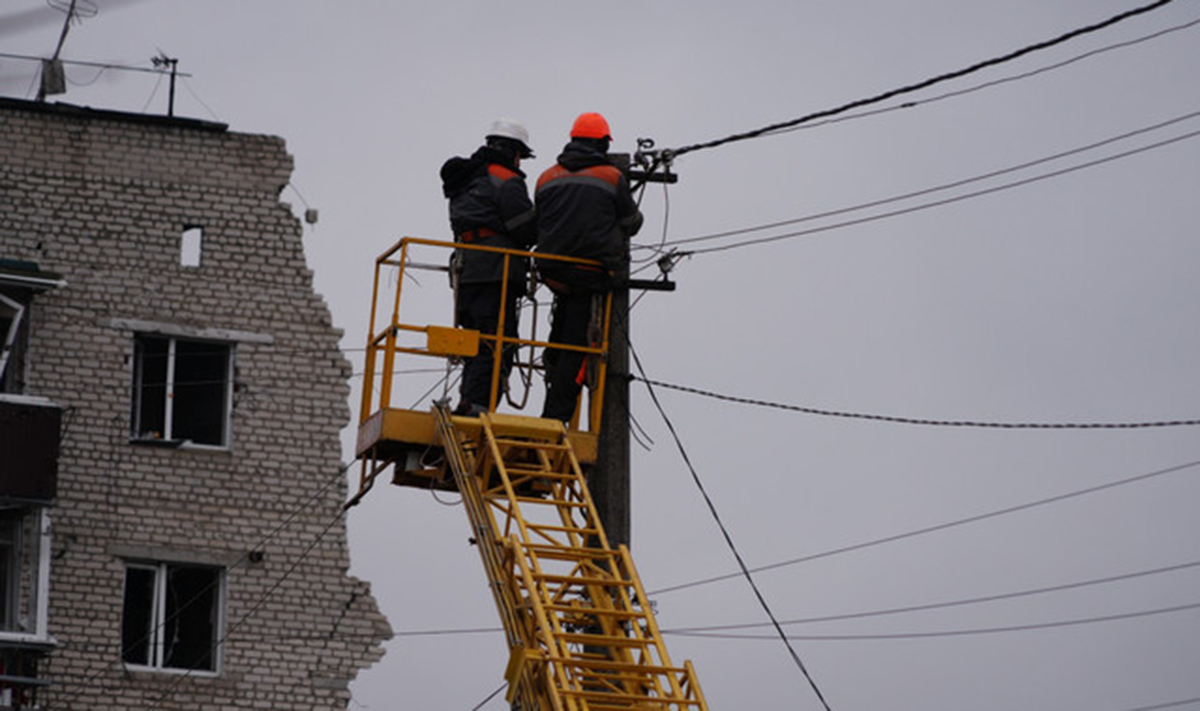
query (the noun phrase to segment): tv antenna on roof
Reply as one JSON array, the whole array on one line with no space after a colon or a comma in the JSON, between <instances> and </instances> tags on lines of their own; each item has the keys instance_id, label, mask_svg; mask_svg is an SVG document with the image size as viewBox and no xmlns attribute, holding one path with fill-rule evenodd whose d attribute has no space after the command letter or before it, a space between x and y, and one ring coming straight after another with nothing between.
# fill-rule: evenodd
<instances>
[{"instance_id":1,"label":"tv antenna on roof","mask_svg":"<svg viewBox=\"0 0 1200 711\"><path fill-rule=\"evenodd\" d=\"M54 53L51 59L43 60L41 79L37 100L44 101L46 96L65 93L65 73L59 56L61 52L73 20L94 17L99 11L93 0L46 0L49 6L66 14L62 30Z\"/></svg>"},{"instance_id":2,"label":"tv antenna on roof","mask_svg":"<svg viewBox=\"0 0 1200 711\"><path fill-rule=\"evenodd\" d=\"M157 68L161 68L169 66L170 70L169 99L168 106L168 116L174 116L174 105L178 59L169 57L160 48L159 55L151 59L153 65Z\"/></svg>"}]
</instances>

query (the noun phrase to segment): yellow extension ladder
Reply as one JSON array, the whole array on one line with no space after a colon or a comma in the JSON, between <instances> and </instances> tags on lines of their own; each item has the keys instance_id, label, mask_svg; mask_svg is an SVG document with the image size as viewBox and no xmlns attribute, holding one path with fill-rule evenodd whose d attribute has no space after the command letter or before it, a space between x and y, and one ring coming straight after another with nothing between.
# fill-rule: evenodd
<instances>
[{"instance_id":1,"label":"yellow extension ladder","mask_svg":"<svg viewBox=\"0 0 1200 711\"><path fill-rule=\"evenodd\" d=\"M563 425L555 420L491 413L480 414L478 427L458 427L444 403L435 407L437 435L445 451L446 463L460 491L503 623L511 653L506 674L509 702L519 711L704 710L708 709L689 661L680 668L672 665L627 547L610 548Z\"/></svg>"}]
</instances>

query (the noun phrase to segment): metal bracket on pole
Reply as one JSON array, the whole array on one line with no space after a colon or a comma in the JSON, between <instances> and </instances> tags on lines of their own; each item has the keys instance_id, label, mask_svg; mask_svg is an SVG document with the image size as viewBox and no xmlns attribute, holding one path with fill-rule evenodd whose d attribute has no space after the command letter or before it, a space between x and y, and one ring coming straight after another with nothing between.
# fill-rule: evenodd
<instances>
[{"instance_id":1,"label":"metal bracket on pole","mask_svg":"<svg viewBox=\"0 0 1200 711\"><path fill-rule=\"evenodd\" d=\"M628 170L628 175L635 188L650 182L673 184L678 181L678 176L670 171L674 158L674 154L670 149L654 150L655 143L653 139L645 138L638 138L638 151L633 155L633 163L642 167L642 170Z\"/></svg>"},{"instance_id":2,"label":"metal bracket on pole","mask_svg":"<svg viewBox=\"0 0 1200 711\"><path fill-rule=\"evenodd\" d=\"M676 283L669 280L651 280L629 279L618 285L632 290L655 291L675 291L676 287Z\"/></svg>"}]
</instances>

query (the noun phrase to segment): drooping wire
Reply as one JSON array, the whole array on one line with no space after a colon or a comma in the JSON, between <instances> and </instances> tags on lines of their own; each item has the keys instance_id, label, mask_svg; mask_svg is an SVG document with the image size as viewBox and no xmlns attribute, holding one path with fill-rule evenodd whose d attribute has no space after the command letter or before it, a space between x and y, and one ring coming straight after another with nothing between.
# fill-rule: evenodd
<instances>
[{"instance_id":1,"label":"drooping wire","mask_svg":"<svg viewBox=\"0 0 1200 711\"><path fill-rule=\"evenodd\" d=\"M630 342L628 352L641 375L650 397L672 437L680 454L718 527L721 532L741 571L741 575L749 584L759 604L773 624L779 638L783 642L795 664L826 711L831 711L830 705L779 623L748 568L701 480L680 437L648 379L635 349Z\"/></svg>"},{"instance_id":2,"label":"drooping wire","mask_svg":"<svg viewBox=\"0 0 1200 711\"><path fill-rule=\"evenodd\" d=\"M63 74L67 82L76 87L88 87L96 83L107 71L110 67L102 67L89 79L84 81L74 80L70 77Z\"/></svg>"},{"instance_id":3,"label":"drooping wire","mask_svg":"<svg viewBox=\"0 0 1200 711\"><path fill-rule=\"evenodd\" d=\"M631 263L646 265L646 263L655 261L659 255L664 252L663 248L667 243L667 238L669 231L670 203L668 185L663 182L663 199L664 203L663 212L664 214L662 224L661 234L658 246L644 245L638 245L638 249L649 250L655 253L643 259L634 259ZM641 269L647 268L644 265Z\"/></svg>"},{"instance_id":4,"label":"drooping wire","mask_svg":"<svg viewBox=\"0 0 1200 711\"><path fill-rule=\"evenodd\" d=\"M646 451L651 451L653 447L654 443L653 439L640 423L634 413L630 411L629 415L630 419L630 429L633 439Z\"/></svg>"},{"instance_id":5,"label":"drooping wire","mask_svg":"<svg viewBox=\"0 0 1200 711\"><path fill-rule=\"evenodd\" d=\"M775 402L720 394L712 391L654 380L645 382L655 386L722 401L820 416L864 420L912 425L967 428L1022 429L1142 429L1200 425L1200 419L1129 422L995 422L967 420L942 420L839 411L784 404ZM643 380L637 376L630 376L636 380Z\"/></svg>"},{"instance_id":6,"label":"drooping wire","mask_svg":"<svg viewBox=\"0 0 1200 711\"><path fill-rule=\"evenodd\" d=\"M887 544L1019 512L1155 478L1200 466L1200 459L1142 474L1057 495L921 528L848 545L753 568L748 572L756 573L777 569ZM740 577L743 573L735 572L648 591L650 596L697 587Z\"/></svg>"},{"instance_id":7,"label":"drooping wire","mask_svg":"<svg viewBox=\"0 0 1200 711\"><path fill-rule=\"evenodd\" d=\"M954 79L1014 60L1020 57L1058 45L1083 35L1095 32L1136 16L1147 13L1169 4L1175 0L1157 0L1149 4L1120 13L1106 20L1073 30L1052 39L1032 44L1000 56L978 62L965 68L949 72L867 98L856 100L835 108L818 111L801 117L718 139L689 145L670 151L675 157L694 151L712 148L734 142L756 138L816 120L844 113L860 107L879 103L900 95L911 93Z\"/></svg>"}]
</instances>

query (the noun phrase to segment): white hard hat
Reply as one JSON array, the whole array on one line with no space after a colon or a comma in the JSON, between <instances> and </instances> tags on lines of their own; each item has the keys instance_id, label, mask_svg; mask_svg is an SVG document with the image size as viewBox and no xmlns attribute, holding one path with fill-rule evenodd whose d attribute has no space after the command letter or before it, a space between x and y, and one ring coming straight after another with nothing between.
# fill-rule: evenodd
<instances>
[{"instance_id":1,"label":"white hard hat","mask_svg":"<svg viewBox=\"0 0 1200 711\"><path fill-rule=\"evenodd\" d=\"M533 157L532 150L529 145L529 134L526 128L520 123L512 119L500 118L493 122L486 138L500 137L510 139L521 144L524 150L522 157Z\"/></svg>"}]
</instances>

